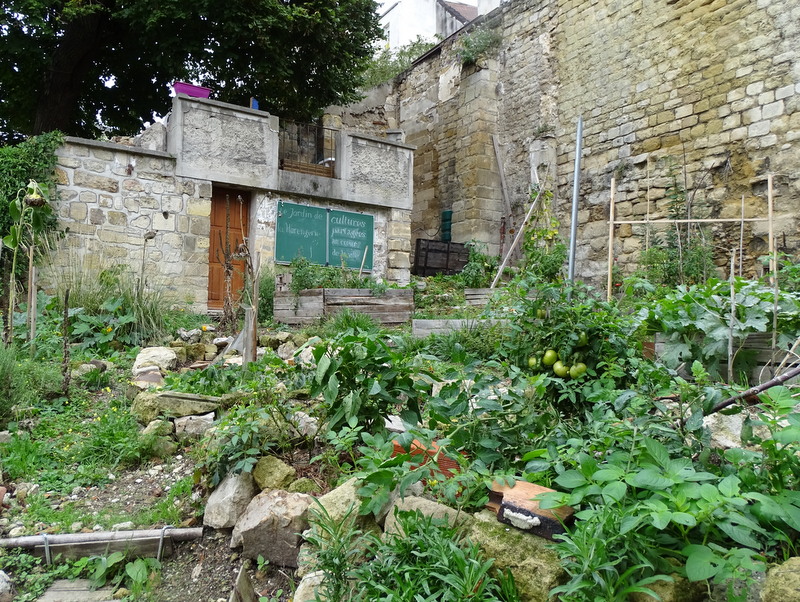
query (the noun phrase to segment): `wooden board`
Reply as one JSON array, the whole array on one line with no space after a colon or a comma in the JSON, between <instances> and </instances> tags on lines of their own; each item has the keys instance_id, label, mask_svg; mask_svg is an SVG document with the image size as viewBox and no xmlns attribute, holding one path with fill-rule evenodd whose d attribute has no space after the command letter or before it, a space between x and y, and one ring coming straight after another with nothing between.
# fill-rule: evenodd
<instances>
[{"instance_id":1,"label":"wooden board","mask_svg":"<svg viewBox=\"0 0 800 602\"><path fill-rule=\"evenodd\" d=\"M87 579L78 579L73 581L67 580L56 580L38 600L38 602L113 602L113 597L114 589L110 587L105 587L95 590L91 590L91 582Z\"/></svg>"},{"instance_id":2,"label":"wooden board","mask_svg":"<svg viewBox=\"0 0 800 602\"><path fill-rule=\"evenodd\" d=\"M412 336L423 338L433 334L446 334L450 332L472 328L477 324L504 324L509 321L501 319L414 319L412 322Z\"/></svg>"},{"instance_id":3,"label":"wooden board","mask_svg":"<svg viewBox=\"0 0 800 602\"><path fill-rule=\"evenodd\" d=\"M369 315L382 324L399 324L407 322L413 313L413 291L409 289L390 289L376 296L370 289L311 289L307 291L301 291L297 297L291 292L275 292L273 315L276 321L293 325L309 324L325 316L333 315L345 309L355 312Z\"/></svg>"}]
</instances>

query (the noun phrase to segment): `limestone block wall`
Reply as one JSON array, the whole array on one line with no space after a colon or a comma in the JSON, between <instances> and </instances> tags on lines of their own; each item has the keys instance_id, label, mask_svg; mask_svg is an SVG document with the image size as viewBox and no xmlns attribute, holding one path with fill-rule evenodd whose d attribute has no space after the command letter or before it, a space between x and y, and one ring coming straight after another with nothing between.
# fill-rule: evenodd
<instances>
[{"instance_id":1,"label":"limestone block wall","mask_svg":"<svg viewBox=\"0 0 800 602\"><path fill-rule=\"evenodd\" d=\"M209 181L180 178L175 175L175 159L166 152L116 143L98 142L69 137L58 151L56 209L61 229L66 233L61 250L53 255L53 271L44 273L44 278L52 283L70 272L97 275L100 271L121 265L128 266L135 277L139 278L144 254L144 273L148 286L161 288L171 299L198 308L205 308L208 282L208 255L212 185ZM145 242L144 234L151 231L157 233L154 239Z\"/></svg>"},{"instance_id":2,"label":"limestone block wall","mask_svg":"<svg viewBox=\"0 0 800 602\"><path fill-rule=\"evenodd\" d=\"M499 188L499 165L489 142L497 136L512 212L507 228L517 228L537 179L556 193L551 210L568 235L577 120L584 117L579 216L577 273L582 279L605 281L610 183L615 176L618 219L668 218L668 206L675 182L685 189L694 218L739 218L743 197L746 217L766 217L766 177L775 174L775 234L781 251L794 252L800 247L797 218L800 207L800 110L800 6L791 0L631 0L509 0L449 39L394 81L392 89L342 113L343 123L379 123L406 131L406 142L416 146L412 237L437 238L440 210L453 209L453 241L483 240L495 253L499 246L504 208ZM641 249L663 226L617 226L614 252L622 266L632 268ZM498 32L501 42L472 68L462 67L457 55L459 40L479 26ZM720 265L726 264L739 239L739 224L707 226ZM754 271L757 257L766 252L767 222L753 222L745 225L746 270Z\"/></svg>"},{"instance_id":3,"label":"limestone block wall","mask_svg":"<svg viewBox=\"0 0 800 602\"><path fill-rule=\"evenodd\" d=\"M558 143L559 177L562 186L569 180L574 152L574 126L579 113L586 119L583 165L581 232L584 242L584 270L591 275L605 271L605 263L597 257L599 228L595 224L606 216L610 176L615 173L620 181L617 210L621 219L638 219L650 212L651 216L666 217L671 170L692 197L694 217L737 218L744 197L746 217L766 217L766 174L775 173L776 237L789 250L798 250L797 214L800 207L800 185L796 177L800 167L800 110L800 6L788 0L739 2L674 0L657 2L638 0L630 2L560 0L554 36L558 57L559 101ZM623 226L615 252L622 263L634 257L645 241L645 226ZM712 226L719 264L724 265L739 241L739 224ZM752 259L766 252L767 224L759 222L746 225L745 249Z\"/></svg>"}]
</instances>

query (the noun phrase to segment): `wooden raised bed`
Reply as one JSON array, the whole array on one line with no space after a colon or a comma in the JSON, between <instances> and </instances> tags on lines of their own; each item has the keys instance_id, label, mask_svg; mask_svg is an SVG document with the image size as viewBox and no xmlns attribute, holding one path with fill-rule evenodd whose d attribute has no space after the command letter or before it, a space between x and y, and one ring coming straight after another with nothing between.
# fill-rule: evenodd
<instances>
[{"instance_id":1,"label":"wooden raised bed","mask_svg":"<svg viewBox=\"0 0 800 602\"><path fill-rule=\"evenodd\" d=\"M369 289L306 289L296 296L290 292L275 292L273 316L276 321L291 325L303 325L315 322L321 318L334 315L346 308L353 312L369 315L380 324L391 325L401 324L410 320L414 309L412 289L389 289L376 295Z\"/></svg>"},{"instance_id":2,"label":"wooden raised bed","mask_svg":"<svg viewBox=\"0 0 800 602\"><path fill-rule=\"evenodd\" d=\"M501 324L507 322L507 320L499 319L477 319L472 318L468 319L414 319L412 322L412 335L419 338L423 338L433 334L445 334L451 332L470 328L478 324Z\"/></svg>"}]
</instances>

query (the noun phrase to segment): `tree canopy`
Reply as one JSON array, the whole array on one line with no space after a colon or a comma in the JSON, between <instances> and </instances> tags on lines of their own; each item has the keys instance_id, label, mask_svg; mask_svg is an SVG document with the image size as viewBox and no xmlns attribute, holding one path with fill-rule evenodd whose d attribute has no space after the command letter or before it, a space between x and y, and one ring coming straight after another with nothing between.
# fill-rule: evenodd
<instances>
[{"instance_id":1,"label":"tree canopy","mask_svg":"<svg viewBox=\"0 0 800 602\"><path fill-rule=\"evenodd\" d=\"M117 133L134 133L155 114L163 114L169 109L168 84L176 80L190 80L213 88L214 99L247 105L250 97L258 98L261 108L283 116L305 119L329 105L357 100L363 72L373 53L373 45L381 34L374 0L196 0L190 2L179 0L5 0L0 15L0 117L0 137L9 140L56 129L72 135L92 136L107 128Z\"/></svg>"}]
</instances>

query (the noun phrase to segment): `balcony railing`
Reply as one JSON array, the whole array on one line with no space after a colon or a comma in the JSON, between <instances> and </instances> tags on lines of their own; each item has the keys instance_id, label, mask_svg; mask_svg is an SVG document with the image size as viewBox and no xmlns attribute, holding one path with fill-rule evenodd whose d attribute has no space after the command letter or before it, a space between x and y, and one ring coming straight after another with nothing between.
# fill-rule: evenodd
<instances>
[{"instance_id":1,"label":"balcony railing","mask_svg":"<svg viewBox=\"0 0 800 602\"><path fill-rule=\"evenodd\" d=\"M285 120L281 120L280 124L279 145L279 167L283 170L331 178L335 178L335 165L337 153L337 130L311 124L303 124Z\"/></svg>"}]
</instances>

